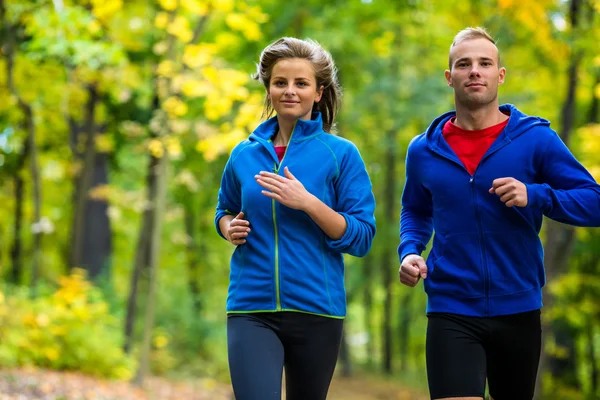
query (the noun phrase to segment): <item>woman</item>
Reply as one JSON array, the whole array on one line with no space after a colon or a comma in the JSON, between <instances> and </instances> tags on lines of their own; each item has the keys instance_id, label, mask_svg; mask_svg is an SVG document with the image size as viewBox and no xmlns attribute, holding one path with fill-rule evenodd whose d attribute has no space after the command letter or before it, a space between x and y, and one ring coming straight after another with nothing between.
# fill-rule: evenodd
<instances>
[{"instance_id":1,"label":"woman","mask_svg":"<svg viewBox=\"0 0 600 400\"><path fill-rule=\"evenodd\" d=\"M266 87L265 116L276 115L258 126L248 139L236 146L226 164L220 188L215 222L220 235L237 246L231 260L230 283L227 301L227 321L229 365L234 390L237 400L280 399L283 367L286 373L286 395L288 400L325 399L336 363L346 308L343 253L361 257L369 251L375 232L374 199L370 180L358 150L350 141L331 134L341 94L334 63L329 53L316 43L292 38L283 38L263 49L255 78Z\"/></svg>"}]
</instances>

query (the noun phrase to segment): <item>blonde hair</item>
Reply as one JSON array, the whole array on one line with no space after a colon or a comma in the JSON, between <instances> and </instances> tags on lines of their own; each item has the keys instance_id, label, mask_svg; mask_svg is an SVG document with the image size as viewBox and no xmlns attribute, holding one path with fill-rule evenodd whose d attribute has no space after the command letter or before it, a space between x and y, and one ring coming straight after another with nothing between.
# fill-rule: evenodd
<instances>
[{"instance_id":1,"label":"blonde hair","mask_svg":"<svg viewBox=\"0 0 600 400\"><path fill-rule=\"evenodd\" d=\"M323 93L320 101L313 104L313 111L318 111L322 113L323 127L324 131L331 132L334 126L334 121L341 103L341 88L337 76L337 70L331 54L314 41L309 39L305 40L289 37L283 37L268 46L262 51L256 74L253 75L253 79L257 80L263 84L268 91L272 72L276 63L283 59L297 58L308 60L312 64L316 80L317 88L324 87ZM266 96L263 112L263 117L270 118L274 111L269 96Z\"/></svg>"},{"instance_id":2,"label":"blonde hair","mask_svg":"<svg viewBox=\"0 0 600 400\"><path fill-rule=\"evenodd\" d=\"M496 46L496 42L486 29L482 27L467 27L456 34L450 47L449 56L449 69L453 68L452 67L452 59L450 54L453 48L460 43L467 40L480 39L486 39ZM498 65L501 67L499 51L498 53Z\"/></svg>"}]
</instances>

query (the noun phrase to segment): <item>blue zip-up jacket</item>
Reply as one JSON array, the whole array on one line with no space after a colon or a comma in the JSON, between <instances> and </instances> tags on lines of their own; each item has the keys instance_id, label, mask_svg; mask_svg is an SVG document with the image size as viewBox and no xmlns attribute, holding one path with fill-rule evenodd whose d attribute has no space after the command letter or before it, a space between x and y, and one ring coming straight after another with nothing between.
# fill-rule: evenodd
<instances>
[{"instance_id":1,"label":"blue zip-up jacket","mask_svg":"<svg viewBox=\"0 0 600 400\"><path fill-rule=\"evenodd\" d=\"M270 139L278 129L276 116L262 123L249 137L234 148L225 167L219 192L215 221L217 232L222 236L218 222L225 214L237 215L242 210L251 228L245 244L237 246L232 256L230 266L230 282L226 308L228 313L245 312L296 311L343 319L346 313L343 252L362 257L369 251L376 230L374 214L375 203L370 180L363 161L356 146L346 139L323 132L321 113L313 113L312 120L297 120L285 154L280 164ZM285 165L308 191L345 218L347 225L346 233L338 240L331 240L305 212L290 208L261 194L262 188L253 177L261 171L270 171L283 175Z\"/></svg>"},{"instance_id":2,"label":"blue zip-up jacket","mask_svg":"<svg viewBox=\"0 0 600 400\"><path fill-rule=\"evenodd\" d=\"M443 126L456 112L449 112L435 119L426 132L414 138L409 147L406 160L406 178L400 222L400 244L398 250L400 261L408 254L421 254L435 229L432 248L427 260L428 274L423 284L428 297L427 312L442 312L473 316L497 316L529 311L542 308L542 288L545 283L542 243L539 238L543 215L557 221L578 226L600 226L600 187L586 170L573 156L545 119L525 115L511 104L499 106L503 113L511 115L504 130L486 152L472 177L445 140L442 133ZM494 179L511 176L527 186L528 203L526 207L506 207L496 194L488 193Z\"/></svg>"}]
</instances>

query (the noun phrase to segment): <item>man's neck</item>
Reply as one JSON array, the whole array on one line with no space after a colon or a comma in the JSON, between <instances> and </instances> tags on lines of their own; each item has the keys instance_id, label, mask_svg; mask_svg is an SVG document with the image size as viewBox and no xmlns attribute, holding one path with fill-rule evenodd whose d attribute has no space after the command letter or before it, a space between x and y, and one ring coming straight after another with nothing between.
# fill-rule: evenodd
<instances>
[{"instance_id":1,"label":"man's neck","mask_svg":"<svg viewBox=\"0 0 600 400\"><path fill-rule=\"evenodd\" d=\"M481 130L498 124L506 120L508 117L499 110L497 101L486 106L475 109L470 108L456 104L456 117L454 124L460 128L466 130Z\"/></svg>"}]
</instances>

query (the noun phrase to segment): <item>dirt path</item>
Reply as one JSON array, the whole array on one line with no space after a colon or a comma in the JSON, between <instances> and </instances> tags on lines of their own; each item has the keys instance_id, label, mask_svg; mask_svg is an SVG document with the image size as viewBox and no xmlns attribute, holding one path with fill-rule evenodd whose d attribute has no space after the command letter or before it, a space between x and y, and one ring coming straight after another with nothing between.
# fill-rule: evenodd
<instances>
[{"instance_id":1,"label":"dirt path","mask_svg":"<svg viewBox=\"0 0 600 400\"><path fill-rule=\"evenodd\" d=\"M0 400L161 400L232 400L230 386L208 379L200 379L193 382L177 382L159 378L151 378L147 380L143 390L125 382L115 382L95 378L76 373L66 373L29 369L8 371L0 371ZM334 378L328 400L426 400L426 396L403 388L391 382L375 378L354 378L348 379Z\"/></svg>"}]
</instances>

